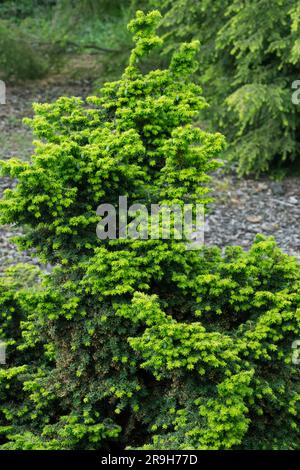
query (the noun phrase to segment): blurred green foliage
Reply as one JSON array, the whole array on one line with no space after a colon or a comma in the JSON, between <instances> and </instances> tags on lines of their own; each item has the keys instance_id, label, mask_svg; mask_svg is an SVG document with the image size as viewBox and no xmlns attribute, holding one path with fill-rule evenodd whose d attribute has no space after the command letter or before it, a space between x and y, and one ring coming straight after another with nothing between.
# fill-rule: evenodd
<instances>
[{"instance_id":1,"label":"blurred green foliage","mask_svg":"<svg viewBox=\"0 0 300 470\"><path fill-rule=\"evenodd\" d=\"M124 63L125 54L120 58L123 49L128 52L129 37L126 25L130 16L130 2L81 0L76 2L69 0L46 1L32 0L18 2L4 1L0 6L0 78L11 80L33 79L43 77L52 70L57 71L72 54L79 55L83 53L101 54L100 62L107 66L108 71L114 69L115 76L119 73ZM117 67L113 67L112 61L117 63ZM109 56L106 60L105 55Z\"/></svg>"},{"instance_id":2,"label":"blurred green foliage","mask_svg":"<svg viewBox=\"0 0 300 470\"><path fill-rule=\"evenodd\" d=\"M48 71L48 65L47 61L40 51L33 46L28 36L21 31L18 27L13 27L7 22L2 20L0 23L0 74L1 78L8 79L12 78L25 79L33 79L42 77Z\"/></svg>"}]
</instances>

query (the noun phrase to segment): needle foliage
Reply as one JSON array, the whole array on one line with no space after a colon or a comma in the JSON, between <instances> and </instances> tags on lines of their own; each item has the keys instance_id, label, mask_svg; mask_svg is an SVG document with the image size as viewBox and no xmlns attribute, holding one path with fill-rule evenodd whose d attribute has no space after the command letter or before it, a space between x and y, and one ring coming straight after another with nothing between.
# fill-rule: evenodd
<instances>
[{"instance_id":1,"label":"needle foliage","mask_svg":"<svg viewBox=\"0 0 300 470\"><path fill-rule=\"evenodd\" d=\"M1 397L0 414L1 449L96 449L126 448L168 449L297 448L299 441L299 368L292 363L292 343L300 334L300 276L298 264L279 250L273 240L258 237L248 254L238 247L228 247L223 255L218 248L187 250L183 240L131 239L100 240L96 237L97 207L102 202L117 204L120 195L128 196L129 203L141 203L149 207L154 203L205 203L208 199L208 173L214 169L225 146L222 134L211 134L194 125L206 104L200 88L189 79L197 68L198 42L183 43L173 55L168 68L145 71L140 66L152 50L162 47L162 39L155 33L162 16L156 10L147 15L139 11L129 25L135 44L126 69L120 80L105 84L99 95L89 98L86 104L76 98L61 98L53 104L37 104L31 124L37 137L35 153L29 163L17 160L2 162L2 173L18 179L16 187L7 191L1 205L2 221L23 226L25 232L18 242L23 248L34 248L37 256L54 266L50 274L39 274L38 289L16 285L8 274L0 294L2 335L9 345L8 365L1 367L0 382Z\"/></svg>"}]
</instances>

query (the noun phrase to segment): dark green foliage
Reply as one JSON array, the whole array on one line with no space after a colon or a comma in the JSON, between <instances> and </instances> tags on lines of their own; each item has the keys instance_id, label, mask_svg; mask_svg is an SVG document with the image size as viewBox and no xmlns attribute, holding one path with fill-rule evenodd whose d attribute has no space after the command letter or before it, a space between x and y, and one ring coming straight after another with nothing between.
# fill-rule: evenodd
<instances>
[{"instance_id":1,"label":"dark green foliage","mask_svg":"<svg viewBox=\"0 0 300 470\"><path fill-rule=\"evenodd\" d=\"M37 306L37 300L39 293L39 270L33 266L17 265L16 267L10 268L1 276L0 301L0 341L6 345L6 365L1 365L0 372L0 440L2 445L6 440L5 436L10 435L12 419L17 426L18 431L26 430L30 423L34 423L38 417L43 421L38 407L34 409L29 396L30 385L33 375L37 379L47 367L47 358L43 351L40 341L36 341L34 347L29 343L25 344L24 340L34 326L29 322L34 319L32 314Z\"/></svg>"},{"instance_id":2,"label":"dark green foliage","mask_svg":"<svg viewBox=\"0 0 300 470\"><path fill-rule=\"evenodd\" d=\"M76 98L61 98L54 104L35 105L36 114L31 124L39 140L31 164L16 160L2 162L2 173L18 179L16 189L7 190L1 205L3 222L26 226L26 235L19 240L21 246L34 248L39 256L56 267L43 278L38 290L30 296L14 287L3 301L6 309L22 300L22 340L19 346L36 357L28 370L26 355L19 371L13 362L5 367L3 379L21 385L25 409L20 414L15 393L10 396L11 414L1 409L3 449L104 449L113 446L165 449L297 448L299 440L299 367L292 364L292 342L299 337L300 272L298 264L279 250L273 240L259 237L248 254L240 248L228 248L224 254L215 248L191 251L182 240L124 239L99 241L96 237L96 207L103 202L117 204L119 195L127 195L129 204L208 202L208 172L214 169L225 146L222 134L211 134L193 125L206 105L199 86L190 82L190 74L197 70L198 42L185 43L173 54L169 68L143 73L139 63L154 49L162 46L162 39L155 34L161 15L155 11L145 15L140 11L129 25L135 42L128 66L119 81L105 84L98 96L89 98L87 104Z\"/></svg>"},{"instance_id":3,"label":"dark green foliage","mask_svg":"<svg viewBox=\"0 0 300 470\"><path fill-rule=\"evenodd\" d=\"M300 3L294 0L277 0L270 3L268 0L246 2L239 0L212 1L203 0L196 2L192 0L169 0L163 1L151 0L151 4L158 5L167 12L163 22L167 40L166 52L172 50L178 42L196 38L200 40L201 48L199 79L204 88L211 109L206 117L214 126L225 134L229 141L228 156L237 162L239 173L257 173L282 166L284 162L299 159L299 107L292 103L292 82L299 79L300 73L299 61L300 57L299 29Z\"/></svg>"},{"instance_id":4,"label":"dark green foliage","mask_svg":"<svg viewBox=\"0 0 300 470\"><path fill-rule=\"evenodd\" d=\"M0 6L0 17L3 19L10 19L14 18L16 21L21 20L31 15L34 15L44 9L53 6L57 1L53 0L2 0Z\"/></svg>"},{"instance_id":5,"label":"dark green foliage","mask_svg":"<svg viewBox=\"0 0 300 470\"><path fill-rule=\"evenodd\" d=\"M115 63L114 74L119 76L124 65L124 57L128 55L130 39L127 30L126 25L130 17L130 1L83 0L79 1L63 0L29 0L20 2L8 1L0 4L0 78L11 81L16 80L38 79L54 71L58 71L67 63L69 58L75 55L84 67L86 63L82 55L97 54L99 65L102 73L108 75L112 67L111 61ZM119 53L124 49L121 61ZM70 69L70 76L74 71ZM116 66L120 61L121 65Z\"/></svg>"}]
</instances>

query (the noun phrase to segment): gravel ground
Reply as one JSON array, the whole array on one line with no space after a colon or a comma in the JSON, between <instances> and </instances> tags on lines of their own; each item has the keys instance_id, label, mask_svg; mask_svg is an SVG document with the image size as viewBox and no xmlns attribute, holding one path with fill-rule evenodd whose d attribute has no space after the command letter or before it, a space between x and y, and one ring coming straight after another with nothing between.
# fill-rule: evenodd
<instances>
[{"instance_id":1,"label":"gravel ground","mask_svg":"<svg viewBox=\"0 0 300 470\"><path fill-rule=\"evenodd\" d=\"M300 259L300 177L289 177L280 182L275 182L267 179L259 180L244 179L239 180L232 176L221 179L215 180L215 195L216 201L210 208L210 213L206 216L205 231L205 243L211 245L217 245L221 247L228 245L241 245L247 249L251 244L257 233L273 236L283 251Z\"/></svg>"},{"instance_id":2,"label":"gravel ground","mask_svg":"<svg viewBox=\"0 0 300 470\"><path fill-rule=\"evenodd\" d=\"M214 179L213 184L215 191L215 203L210 206L205 225L205 243L209 245L217 245L221 247L228 245L240 245L247 249L257 233L261 233L274 236L280 246L286 253L300 258L300 177L289 177L280 182L276 182L266 179L257 180L247 179L240 180L233 176L217 175ZM7 105L0 105L0 159L6 159L15 156L25 159L29 158L32 151L32 132L22 124L22 117L32 115L31 104L35 101L41 102L52 101L61 95L72 96L86 96L91 93L92 86L87 80L64 83L50 82L40 82L28 86L8 88L7 93ZM18 252L9 239L20 232L11 226L0 226L0 272L8 265L29 261L37 264L37 260L25 252ZM5 189L12 186L12 182L7 178L0 178L0 197Z\"/></svg>"}]
</instances>

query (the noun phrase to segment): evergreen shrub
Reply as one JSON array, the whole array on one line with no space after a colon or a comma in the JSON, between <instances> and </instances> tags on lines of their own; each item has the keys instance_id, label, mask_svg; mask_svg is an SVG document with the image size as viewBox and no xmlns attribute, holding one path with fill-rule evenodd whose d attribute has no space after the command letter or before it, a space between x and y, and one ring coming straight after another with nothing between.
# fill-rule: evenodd
<instances>
[{"instance_id":1,"label":"evergreen shrub","mask_svg":"<svg viewBox=\"0 0 300 470\"><path fill-rule=\"evenodd\" d=\"M35 104L35 117L30 122L37 137L35 153L29 163L14 159L1 163L3 173L17 179L16 188L6 191L1 204L2 221L23 226L25 234L17 240L24 249L34 248L36 256L54 266L50 274L40 274L36 288L21 287L8 280L9 289L1 293L2 336L8 341L8 364L1 368L1 399L0 415L1 449L109 449L116 448L177 449L296 449L299 442L299 367L292 363L292 343L300 335L300 274L297 262L281 252L272 239L257 238L248 253L237 247L228 247L223 254L217 247L187 250L184 240L97 239L95 231L99 218L96 214L97 206L104 201L117 205L119 196L126 195L129 203L158 204L206 203L209 199L208 173L216 168L225 144L222 134L211 134L192 124L206 105L199 87L189 79L197 68L198 42L184 43L173 55L168 69L143 72L140 67L143 58L155 48L162 46L162 40L155 32L161 18L157 10L146 14L139 11L128 26L136 41L128 65L120 80L105 84L99 95L89 98L86 103L77 98L60 98L53 104Z\"/></svg>"}]
</instances>

